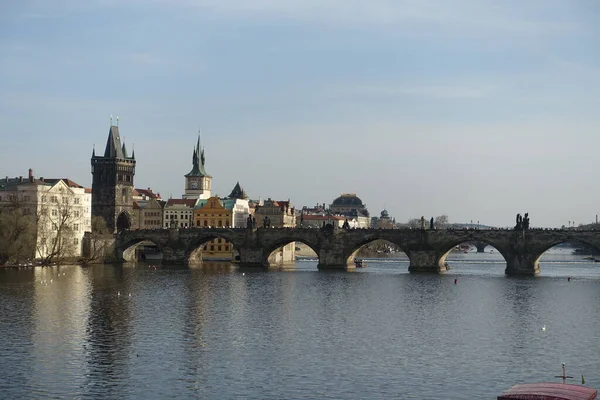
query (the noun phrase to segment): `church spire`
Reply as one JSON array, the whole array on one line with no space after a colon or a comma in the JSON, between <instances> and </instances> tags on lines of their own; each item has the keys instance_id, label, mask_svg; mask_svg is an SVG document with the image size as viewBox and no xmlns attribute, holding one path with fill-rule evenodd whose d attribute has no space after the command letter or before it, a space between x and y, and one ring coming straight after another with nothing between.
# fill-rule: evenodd
<instances>
[{"instance_id":1,"label":"church spire","mask_svg":"<svg viewBox=\"0 0 600 400\"><path fill-rule=\"evenodd\" d=\"M192 163L192 170L185 177L192 176L197 176L201 177L204 176L208 176L205 170L205 161L204 150L201 146L200 135L200 131L199 129L198 134L197 142L193 152Z\"/></svg>"}]
</instances>

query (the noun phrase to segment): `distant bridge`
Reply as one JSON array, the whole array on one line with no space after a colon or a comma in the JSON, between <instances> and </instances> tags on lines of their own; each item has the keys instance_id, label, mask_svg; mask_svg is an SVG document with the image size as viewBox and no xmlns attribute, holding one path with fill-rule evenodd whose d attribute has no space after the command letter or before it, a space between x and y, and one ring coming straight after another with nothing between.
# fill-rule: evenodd
<instances>
[{"instance_id":1,"label":"distant bridge","mask_svg":"<svg viewBox=\"0 0 600 400\"><path fill-rule=\"evenodd\" d=\"M132 260L135 246L144 241L151 241L163 252L163 260L168 263L187 263L194 260L203 244L215 238L222 238L230 242L239 253L241 266L269 266L269 257L273 251L291 242L301 242L313 249L319 258L318 267L322 269L344 269L354 267L354 258L361 247L375 240L385 240L395 244L409 257L409 272L442 272L446 270L445 262L448 255L458 244L478 242L493 246L506 260L506 275L536 275L539 271L539 260L542 254L551 247L565 242L578 243L600 249L600 231L566 230L477 230L473 229L455 230L388 229L349 229L271 228L248 229L240 228L182 228L178 229L133 230L117 233L115 240L116 258L123 260Z\"/></svg>"},{"instance_id":2,"label":"distant bridge","mask_svg":"<svg viewBox=\"0 0 600 400\"><path fill-rule=\"evenodd\" d=\"M196 258L201 246L212 239L222 238L230 242L239 253L241 266L269 266L269 257L273 251L291 242L301 242L313 249L319 256L319 269L344 269L354 267L354 258L361 247L375 240L386 240L397 245L410 259L409 272L442 272L446 270L446 257L458 244L479 242L494 246L506 261L506 275L536 275L539 271L539 259L546 250L560 243L578 243L600 249L600 231L562 230L478 230L472 229L456 230L386 229L348 229L268 228L251 229L203 228L183 228L179 229L154 229L123 231L115 236L115 253L119 260L133 260L135 246L144 241L151 241L161 250L165 263L188 263Z\"/></svg>"}]
</instances>

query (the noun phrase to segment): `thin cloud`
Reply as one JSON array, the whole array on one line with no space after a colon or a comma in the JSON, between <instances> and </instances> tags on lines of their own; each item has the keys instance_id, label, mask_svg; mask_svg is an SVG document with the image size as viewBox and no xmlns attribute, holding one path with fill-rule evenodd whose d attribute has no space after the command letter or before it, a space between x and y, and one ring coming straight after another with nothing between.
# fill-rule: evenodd
<instances>
[{"instance_id":1,"label":"thin cloud","mask_svg":"<svg viewBox=\"0 0 600 400\"><path fill-rule=\"evenodd\" d=\"M357 93L391 96L412 96L427 97L441 99L479 99L493 96L496 90L496 86L486 85L451 85L445 86L420 86L406 87L384 86L359 86L353 89Z\"/></svg>"}]
</instances>

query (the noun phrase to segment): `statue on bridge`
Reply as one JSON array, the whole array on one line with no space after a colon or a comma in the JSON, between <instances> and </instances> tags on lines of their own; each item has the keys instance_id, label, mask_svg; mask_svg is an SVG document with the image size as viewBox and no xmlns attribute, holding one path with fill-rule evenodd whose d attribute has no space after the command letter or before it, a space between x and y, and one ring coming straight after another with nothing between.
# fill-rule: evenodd
<instances>
[{"instance_id":1,"label":"statue on bridge","mask_svg":"<svg viewBox=\"0 0 600 400\"><path fill-rule=\"evenodd\" d=\"M343 224L342 228L345 229L350 229L350 225L348 219L346 218Z\"/></svg>"},{"instance_id":2,"label":"statue on bridge","mask_svg":"<svg viewBox=\"0 0 600 400\"><path fill-rule=\"evenodd\" d=\"M522 230L522 217L520 213L516 215L516 224L514 229L517 230Z\"/></svg>"},{"instance_id":3,"label":"statue on bridge","mask_svg":"<svg viewBox=\"0 0 600 400\"><path fill-rule=\"evenodd\" d=\"M434 219L435 218L431 217L430 222L430 230L434 230L435 229L434 224Z\"/></svg>"},{"instance_id":4,"label":"statue on bridge","mask_svg":"<svg viewBox=\"0 0 600 400\"><path fill-rule=\"evenodd\" d=\"M529 220L528 213L525 213L523 220L523 229L528 231L530 223Z\"/></svg>"},{"instance_id":5,"label":"statue on bridge","mask_svg":"<svg viewBox=\"0 0 600 400\"><path fill-rule=\"evenodd\" d=\"M263 218L263 228L267 228L271 227L271 221L269 217L267 216Z\"/></svg>"},{"instance_id":6,"label":"statue on bridge","mask_svg":"<svg viewBox=\"0 0 600 400\"><path fill-rule=\"evenodd\" d=\"M421 229L424 230L425 230L425 219L423 215L421 218Z\"/></svg>"},{"instance_id":7,"label":"statue on bridge","mask_svg":"<svg viewBox=\"0 0 600 400\"><path fill-rule=\"evenodd\" d=\"M516 221L515 230L528 230L530 225L530 220L528 216L528 213L525 213L523 218L521 214L517 214Z\"/></svg>"}]
</instances>

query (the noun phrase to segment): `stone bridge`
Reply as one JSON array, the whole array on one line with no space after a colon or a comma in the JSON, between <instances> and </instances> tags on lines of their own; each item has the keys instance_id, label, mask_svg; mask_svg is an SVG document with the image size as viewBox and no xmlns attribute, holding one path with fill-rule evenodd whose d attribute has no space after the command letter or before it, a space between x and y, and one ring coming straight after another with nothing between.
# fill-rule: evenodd
<instances>
[{"instance_id":1,"label":"stone bridge","mask_svg":"<svg viewBox=\"0 0 600 400\"><path fill-rule=\"evenodd\" d=\"M162 251L164 263L188 263L194 259L201 245L214 238L223 238L230 242L239 253L241 266L255 266L268 267L270 254L280 247L291 242L301 242L312 248L319 257L319 269L344 269L353 267L355 255L362 246L376 240L385 240L395 244L409 257L409 272L442 272L446 270L445 260L454 247L465 242L480 242L494 247L506 260L506 275L534 275L539 273L539 259L546 250L560 243L579 243L600 249L600 231L535 229L522 231L510 230L431 230L409 229L349 229L269 228L250 229L202 228L136 230L124 231L116 235L115 242L116 257L121 260L131 260L136 245L144 241L151 241Z\"/></svg>"}]
</instances>

